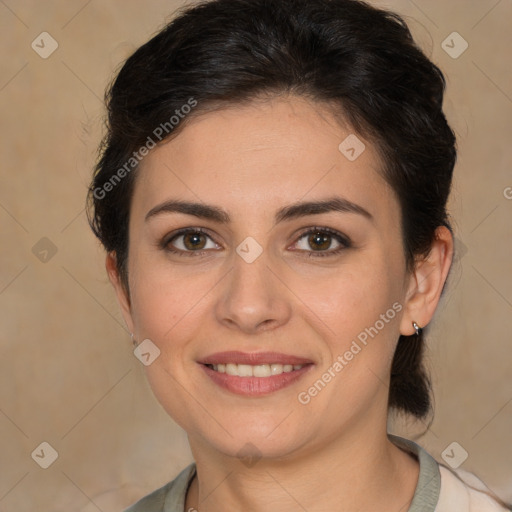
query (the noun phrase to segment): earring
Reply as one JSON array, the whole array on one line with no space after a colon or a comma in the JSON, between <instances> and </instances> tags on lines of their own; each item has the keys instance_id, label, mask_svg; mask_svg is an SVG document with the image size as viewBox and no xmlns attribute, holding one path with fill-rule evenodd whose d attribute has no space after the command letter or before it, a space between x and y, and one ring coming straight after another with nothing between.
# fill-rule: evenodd
<instances>
[{"instance_id":1,"label":"earring","mask_svg":"<svg viewBox=\"0 0 512 512\"><path fill-rule=\"evenodd\" d=\"M137 346L137 342L134 338L134 334L132 333L130 333L131 338L132 340L132 344L133 342L134 347Z\"/></svg>"},{"instance_id":2,"label":"earring","mask_svg":"<svg viewBox=\"0 0 512 512\"><path fill-rule=\"evenodd\" d=\"M416 332L416 335L419 335L421 332L422 328L418 326L418 324L414 321L413 320L412 324Z\"/></svg>"}]
</instances>

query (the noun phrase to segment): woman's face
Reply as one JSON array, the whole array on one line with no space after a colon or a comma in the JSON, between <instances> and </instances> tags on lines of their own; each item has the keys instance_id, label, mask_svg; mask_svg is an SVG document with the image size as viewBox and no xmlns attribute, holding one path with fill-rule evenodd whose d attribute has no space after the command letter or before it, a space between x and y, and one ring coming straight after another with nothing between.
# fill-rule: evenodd
<instances>
[{"instance_id":1,"label":"woman's face","mask_svg":"<svg viewBox=\"0 0 512 512\"><path fill-rule=\"evenodd\" d=\"M337 123L325 106L292 96L203 114L192 120L177 137L153 150L143 161L138 175L131 208L128 271L131 303L125 302L124 315L138 342L149 338L161 353L146 369L154 393L168 414L187 431L191 442L234 457L250 447L260 456L285 456L315 450L344 434L365 436L385 428L390 364L399 335L415 332L404 314L411 280L406 273L402 242L399 204L394 193L379 174L380 162L374 147ZM174 201L198 204L177 212ZM283 365L305 364L292 372ZM326 203L323 208L307 203ZM126 301L118 284L121 302ZM222 365L210 369L205 363Z\"/></svg>"}]
</instances>

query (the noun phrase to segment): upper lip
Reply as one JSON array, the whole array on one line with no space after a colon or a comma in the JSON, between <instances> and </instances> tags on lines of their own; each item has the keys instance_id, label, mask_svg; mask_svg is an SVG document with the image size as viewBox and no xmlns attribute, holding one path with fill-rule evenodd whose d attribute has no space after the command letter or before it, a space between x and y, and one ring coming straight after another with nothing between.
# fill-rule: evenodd
<instances>
[{"instance_id":1,"label":"upper lip","mask_svg":"<svg viewBox=\"0 0 512 512\"><path fill-rule=\"evenodd\" d=\"M226 364L230 363L237 364L258 365L275 363L276 364L305 365L313 362L311 360L304 358L286 354L274 352L269 352L249 353L237 351L226 351L212 354L198 361L203 364Z\"/></svg>"}]
</instances>

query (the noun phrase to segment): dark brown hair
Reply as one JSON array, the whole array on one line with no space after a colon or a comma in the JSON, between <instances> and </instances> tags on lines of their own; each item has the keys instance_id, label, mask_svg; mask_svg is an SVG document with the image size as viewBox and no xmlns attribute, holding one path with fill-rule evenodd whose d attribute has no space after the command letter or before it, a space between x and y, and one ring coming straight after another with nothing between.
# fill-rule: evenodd
<instances>
[{"instance_id":1,"label":"dark brown hair","mask_svg":"<svg viewBox=\"0 0 512 512\"><path fill-rule=\"evenodd\" d=\"M415 44L405 22L397 15L354 0L210 0L185 9L149 41L128 58L107 92L108 118L106 135L88 196L90 225L107 250L115 252L120 274L127 288L128 227L131 200L141 147L174 136L185 127L188 119L215 105L240 103L261 96L291 93L331 104L334 111L340 112L356 133L373 142L382 156L384 177L396 193L401 209L403 244L408 270L414 270L415 258L428 256L438 225L451 229L446 209L456 157L455 138L442 111L445 81L442 73ZM429 379L423 367L424 335L422 331L419 336L400 336L392 366L388 406L424 418L431 408ZM184 105L193 106L193 112L186 114Z\"/></svg>"}]
</instances>

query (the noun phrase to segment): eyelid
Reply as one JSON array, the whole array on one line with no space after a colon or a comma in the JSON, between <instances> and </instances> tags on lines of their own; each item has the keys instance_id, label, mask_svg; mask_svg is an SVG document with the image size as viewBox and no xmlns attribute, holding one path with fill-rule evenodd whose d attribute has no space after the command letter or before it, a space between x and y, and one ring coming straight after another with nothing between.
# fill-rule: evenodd
<instances>
[{"instance_id":1,"label":"eyelid","mask_svg":"<svg viewBox=\"0 0 512 512\"><path fill-rule=\"evenodd\" d=\"M314 226L305 228L298 233L298 239L302 238L305 235L314 233L318 232L327 233L338 239L342 243L346 245L350 245L351 243L350 239L342 233L332 228L325 226Z\"/></svg>"}]
</instances>

